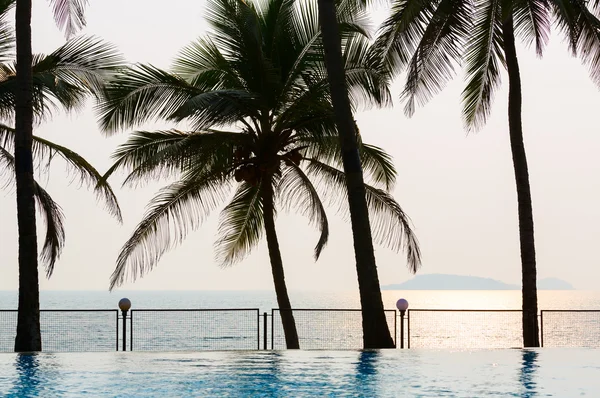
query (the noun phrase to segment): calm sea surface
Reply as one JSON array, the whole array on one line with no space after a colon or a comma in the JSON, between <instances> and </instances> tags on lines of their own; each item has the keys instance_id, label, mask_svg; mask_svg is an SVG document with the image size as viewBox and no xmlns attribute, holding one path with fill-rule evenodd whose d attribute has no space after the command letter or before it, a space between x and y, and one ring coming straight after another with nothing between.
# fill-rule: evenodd
<instances>
[{"instance_id":1,"label":"calm sea surface","mask_svg":"<svg viewBox=\"0 0 600 398\"><path fill-rule=\"evenodd\" d=\"M127 297L132 301L132 308L142 309L169 308L259 308L261 312L270 310L277 307L274 293L270 291L120 291L111 293L100 291L42 291L40 303L42 309L115 309L120 298ZM412 309L521 309L521 291L409 291L382 291L385 308L394 309L396 300L403 297L408 300ZM600 291L539 291L539 309L544 310L575 309L587 309L600 310ZM358 292L291 291L290 294L292 306L296 308L360 308ZM0 309L17 309L17 291L0 291Z\"/></svg>"}]
</instances>

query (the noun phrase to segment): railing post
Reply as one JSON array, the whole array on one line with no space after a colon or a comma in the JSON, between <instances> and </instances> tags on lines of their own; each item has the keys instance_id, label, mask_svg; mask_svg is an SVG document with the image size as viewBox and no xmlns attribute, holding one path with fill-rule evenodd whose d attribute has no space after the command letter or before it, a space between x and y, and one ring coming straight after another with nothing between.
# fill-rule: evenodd
<instances>
[{"instance_id":1,"label":"railing post","mask_svg":"<svg viewBox=\"0 0 600 398\"><path fill-rule=\"evenodd\" d=\"M272 309L271 314L271 350L275 349L274 348L274 322L275 324L274 315L274 309Z\"/></svg>"},{"instance_id":2,"label":"railing post","mask_svg":"<svg viewBox=\"0 0 600 398\"><path fill-rule=\"evenodd\" d=\"M267 315L268 317L267 312L264 312L263 315L263 349L267 351Z\"/></svg>"},{"instance_id":3,"label":"railing post","mask_svg":"<svg viewBox=\"0 0 600 398\"><path fill-rule=\"evenodd\" d=\"M133 310L131 310L129 314L130 326L130 342L129 340L130 351L133 351L133 335L134 333L133 328L134 324L133 319Z\"/></svg>"},{"instance_id":4,"label":"railing post","mask_svg":"<svg viewBox=\"0 0 600 398\"><path fill-rule=\"evenodd\" d=\"M543 347L544 345L544 339L543 328L544 324L543 319L543 310L541 310L540 313L540 346Z\"/></svg>"},{"instance_id":5,"label":"railing post","mask_svg":"<svg viewBox=\"0 0 600 398\"><path fill-rule=\"evenodd\" d=\"M407 348L410 349L410 310L408 310L407 313Z\"/></svg>"},{"instance_id":6,"label":"railing post","mask_svg":"<svg viewBox=\"0 0 600 398\"><path fill-rule=\"evenodd\" d=\"M123 324L122 339L123 337L122 346L122 350L125 351L127 350L126 344L127 336L126 332L127 324L126 325L127 319L127 313L128 311L131 307L131 302L128 298L123 298L119 301L118 306L122 313Z\"/></svg>"},{"instance_id":7,"label":"railing post","mask_svg":"<svg viewBox=\"0 0 600 398\"><path fill-rule=\"evenodd\" d=\"M394 310L394 345L396 349L398 341L397 343L398 338L397 329L397 319L396 310Z\"/></svg>"},{"instance_id":8,"label":"railing post","mask_svg":"<svg viewBox=\"0 0 600 398\"><path fill-rule=\"evenodd\" d=\"M118 339L119 337L119 314L117 309L116 312L116 341L116 351L120 350L119 349Z\"/></svg>"},{"instance_id":9,"label":"railing post","mask_svg":"<svg viewBox=\"0 0 600 398\"><path fill-rule=\"evenodd\" d=\"M404 318L406 311L400 311L400 348L403 349L404 349Z\"/></svg>"},{"instance_id":10,"label":"railing post","mask_svg":"<svg viewBox=\"0 0 600 398\"><path fill-rule=\"evenodd\" d=\"M256 327L257 335L257 350L260 350L260 310L258 309L256 309L256 316L257 323Z\"/></svg>"}]
</instances>

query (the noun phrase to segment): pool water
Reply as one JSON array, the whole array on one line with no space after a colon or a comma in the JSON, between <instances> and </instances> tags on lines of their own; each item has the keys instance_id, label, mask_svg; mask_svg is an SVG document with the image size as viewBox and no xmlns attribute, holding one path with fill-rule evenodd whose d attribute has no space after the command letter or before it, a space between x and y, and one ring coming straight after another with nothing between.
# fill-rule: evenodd
<instances>
[{"instance_id":1,"label":"pool water","mask_svg":"<svg viewBox=\"0 0 600 398\"><path fill-rule=\"evenodd\" d=\"M80 397L84 396L129 397L322 397L473 397L600 396L600 350L587 349L493 350L465 351L411 350L372 351L275 351L160 353L115 352L111 353L43 353L35 355L0 354L0 397Z\"/></svg>"}]
</instances>

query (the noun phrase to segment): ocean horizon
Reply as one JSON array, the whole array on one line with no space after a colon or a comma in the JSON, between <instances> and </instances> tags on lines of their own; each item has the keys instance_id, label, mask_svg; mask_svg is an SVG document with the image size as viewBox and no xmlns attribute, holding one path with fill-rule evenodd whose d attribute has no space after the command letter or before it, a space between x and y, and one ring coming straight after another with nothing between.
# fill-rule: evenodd
<instances>
[{"instance_id":1,"label":"ocean horizon","mask_svg":"<svg viewBox=\"0 0 600 398\"><path fill-rule=\"evenodd\" d=\"M119 300L125 296L132 301L132 309L170 309L221 308L256 308L263 312L278 307L274 291L266 290L121 290L111 292L98 290L42 290L40 294L40 309L116 309ZM521 290L383 290L382 295L385 309L395 309L395 303L401 297L409 301L409 309L502 309L517 310L521 308ZM359 309L360 305L358 291L289 290L292 308L334 309ZM600 291L570 290L543 290L538 292L538 310L600 310ZM0 291L0 309L17 309L18 291Z\"/></svg>"}]
</instances>

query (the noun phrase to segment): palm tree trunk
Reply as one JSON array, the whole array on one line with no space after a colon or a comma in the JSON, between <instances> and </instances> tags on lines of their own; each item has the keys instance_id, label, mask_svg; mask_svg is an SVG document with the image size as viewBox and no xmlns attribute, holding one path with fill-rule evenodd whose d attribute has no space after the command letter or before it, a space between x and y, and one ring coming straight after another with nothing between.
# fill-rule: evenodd
<instances>
[{"instance_id":1,"label":"palm tree trunk","mask_svg":"<svg viewBox=\"0 0 600 398\"><path fill-rule=\"evenodd\" d=\"M269 179L265 179L262 183L263 213L266 237L271 265L275 290L287 347L289 349L299 349L299 339L284 276L283 264L274 222L274 201L273 188Z\"/></svg>"},{"instance_id":2,"label":"palm tree trunk","mask_svg":"<svg viewBox=\"0 0 600 398\"><path fill-rule=\"evenodd\" d=\"M40 328L39 297L37 247L35 202L34 197L34 184L32 150L33 116L32 99L32 81L31 16L31 0L16 0L16 11L17 82L16 105L15 163L16 177L17 211L19 242L19 296L17 330L15 342L15 351L19 352L28 351L42 351Z\"/></svg>"},{"instance_id":3,"label":"palm tree trunk","mask_svg":"<svg viewBox=\"0 0 600 398\"><path fill-rule=\"evenodd\" d=\"M389 330L385 316L373 247L362 169L358 148L357 135L347 90L341 50L341 42L334 0L319 0L319 15L324 47L325 58L336 123L341 144L344 171L345 171L351 222L352 228L358 280L362 311L363 337L364 348L394 348L394 343Z\"/></svg>"},{"instance_id":4,"label":"palm tree trunk","mask_svg":"<svg viewBox=\"0 0 600 398\"><path fill-rule=\"evenodd\" d=\"M531 195L527 159L523 141L522 120L522 95L520 75L515 43L513 20L512 16L502 24L504 48L509 79L509 104L508 108L509 124L509 131L517 191L521 258L522 266L522 293L523 341L524 347L539 347L539 339L537 310L536 261L534 235L534 225Z\"/></svg>"}]
</instances>

